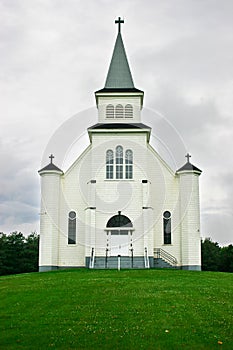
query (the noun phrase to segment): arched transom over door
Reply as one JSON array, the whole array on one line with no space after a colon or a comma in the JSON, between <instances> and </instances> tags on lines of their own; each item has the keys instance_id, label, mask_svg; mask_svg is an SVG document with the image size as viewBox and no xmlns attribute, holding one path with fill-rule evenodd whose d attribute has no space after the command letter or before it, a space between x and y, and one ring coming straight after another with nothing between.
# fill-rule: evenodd
<instances>
[{"instance_id":1,"label":"arched transom over door","mask_svg":"<svg viewBox=\"0 0 233 350\"><path fill-rule=\"evenodd\" d=\"M133 225L130 219L126 216L121 214L119 211L118 214L111 217L108 221L106 226L107 238L107 247L111 256L116 256L120 255L123 256L127 256L131 255L132 247L132 241Z\"/></svg>"}]
</instances>

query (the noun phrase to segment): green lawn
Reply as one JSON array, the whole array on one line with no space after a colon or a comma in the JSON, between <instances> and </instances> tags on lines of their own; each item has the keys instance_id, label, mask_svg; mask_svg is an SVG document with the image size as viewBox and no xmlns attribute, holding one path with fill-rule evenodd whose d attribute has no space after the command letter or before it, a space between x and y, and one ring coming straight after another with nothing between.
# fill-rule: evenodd
<instances>
[{"instance_id":1,"label":"green lawn","mask_svg":"<svg viewBox=\"0 0 233 350\"><path fill-rule=\"evenodd\" d=\"M177 349L233 349L233 274L206 272L194 272L174 270L127 270L123 271L109 270L96 271L80 269L45 273L34 273L0 277L0 349L126 349L164 349L168 350Z\"/></svg>"}]
</instances>

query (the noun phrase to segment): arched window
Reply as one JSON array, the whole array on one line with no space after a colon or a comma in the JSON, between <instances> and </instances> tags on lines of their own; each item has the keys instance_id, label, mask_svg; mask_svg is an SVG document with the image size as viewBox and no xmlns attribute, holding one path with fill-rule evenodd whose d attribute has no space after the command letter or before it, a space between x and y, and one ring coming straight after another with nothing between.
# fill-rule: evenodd
<instances>
[{"instance_id":1,"label":"arched window","mask_svg":"<svg viewBox=\"0 0 233 350\"><path fill-rule=\"evenodd\" d=\"M74 211L70 211L69 213L68 222L68 244L76 244L76 213Z\"/></svg>"},{"instance_id":2,"label":"arched window","mask_svg":"<svg viewBox=\"0 0 233 350\"><path fill-rule=\"evenodd\" d=\"M121 214L121 212L119 212L118 215L113 215L115 216L111 217L107 223L107 228L120 227L133 227L131 220L126 216Z\"/></svg>"},{"instance_id":3,"label":"arched window","mask_svg":"<svg viewBox=\"0 0 233 350\"><path fill-rule=\"evenodd\" d=\"M128 179L132 179L133 177L133 154L132 150L126 150L125 155L125 178Z\"/></svg>"},{"instance_id":4,"label":"arched window","mask_svg":"<svg viewBox=\"0 0 233 350\"><path fill-rule=\"evenodd\" d=\"M117 146L116 149L116 179L122 179L123 177L123 147L121 146Z\"/></svg>"},{"instance_id":5,"label":"arched window","mask_svg":"<svg viewBox=\"0 0 233 350\"><path fill-rule=\"evenodd\" d=\"M127 104L125 107L125 118L132 118L133 116L133 106L131 104Z\"/></svg>"},{"instance_id":6,"label":"arched window","mask_svg":"<svg viewBox=\"0 0 233 350\"><path fill-rule=\"evenodd\" d=\"M114 118L114 106L112 104L108 104L110 105L107 105L106 110L106 117L109 118Z\"/></svg>"},{"instance_id":7,"label":"arched window","mask_svg":"<svg viewBox=\"0 0 233 350\"><path fill-rule=\"evenodd\" d=\"M116 113L116 118L123 118L123 106L121 104L117 104L119 105L116 105L116 111L115 109Z\"/></svg>"},{"instance_id":8,"label":"arched window","mask_svg":"<svg viewBox=\"0 0 233 350\"><path fill-rule=\"evenodd\" d=\"M171 244L171 213L169 211L165 211L163 214L163 223L164 239L164 244Z\"/></svg>"},{"instance_id":9,"label":"arched window","mask_svg":"<svg viewBox=\"0 0 233 350\"><path fill-rule=\"evenodd\" d=\"M109 179L113 179L113 175L114 159L114 155L112 150L107 150L106 155L106 178Z\"/></svg>"}]
</instances>

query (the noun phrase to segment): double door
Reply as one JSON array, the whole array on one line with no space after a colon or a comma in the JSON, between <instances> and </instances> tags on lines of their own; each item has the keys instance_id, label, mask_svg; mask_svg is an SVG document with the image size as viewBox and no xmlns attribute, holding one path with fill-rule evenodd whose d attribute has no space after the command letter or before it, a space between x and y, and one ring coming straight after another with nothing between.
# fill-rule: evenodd
<instances>
[{"instance_id":1,"label":"double door","mask_svg":"<svg viewBox=\"0 0 233 350\"><path fill-rule=\"evenodd\" d=\"M107 234L108 238L108 243L110 256L119 256L117 255L124 256L129 256L130 254L130 250L132 247L132 234L129 230L115 229L113 230L109 230Z\"/></svg>"}]
</instances>

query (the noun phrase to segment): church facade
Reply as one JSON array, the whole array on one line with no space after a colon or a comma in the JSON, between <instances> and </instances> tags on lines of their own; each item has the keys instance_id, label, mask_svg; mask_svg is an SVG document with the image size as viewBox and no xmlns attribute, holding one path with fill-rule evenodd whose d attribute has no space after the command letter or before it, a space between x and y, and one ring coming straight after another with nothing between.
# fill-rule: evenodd
<instances>
[{"instance_id":1,"label":"church facade","mask_svg":"<svg viewBox=\"0 0 233 350\"><path fill-rule=\"evenodd\" d=\"M93 268L145 268L168 267L193 270L201 270L200 223L199 190L199 177L202 171L190 163L188 154L186 164L176 171L172 170L150 144L151 128L141 121L144 93L134 86L121 34L121 18L116 21L118 25L118 33L106 81L105 87L95 93L98 116L98 123L88 128L90 144L65 173L54 164L52 154L50 163L39 171L41 179L41 209L40 238L39 271L45 271L62 268L80 267Z\"/></svg>"}]
</instances>

